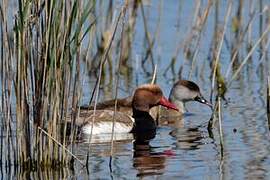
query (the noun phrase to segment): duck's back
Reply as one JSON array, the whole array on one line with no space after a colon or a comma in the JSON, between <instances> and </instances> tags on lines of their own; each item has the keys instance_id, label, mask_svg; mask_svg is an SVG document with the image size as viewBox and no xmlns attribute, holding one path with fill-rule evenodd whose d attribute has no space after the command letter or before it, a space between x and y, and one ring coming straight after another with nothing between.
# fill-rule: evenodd
<instances>
[{"instance_id":1,"label":"duck's back","mask_svg":"<svg viewBox=\"0 0 270 180\"><path fill-rule=\"evenodd\" d=\"M132 96L130 96L125 98L119 99L117 101L117 112L123 113L127 115L132 116ZM115 100L106 100L108 101L101 102L96 105L96 109L99 110L107 110L114 111L115 107ZM157 106L150 108L150 115L156 120L159 115L158 114L158 106ZM81 106L80 108L81 112L89 111L94 109L94 106Z\"/></svg>"},{"instance_id":2,"label":"duck's back","mask_svg":"<svg viewBox=\"0 0 270 180\"><path fill-rule=\"evenodd\" d=\"M133 119L130 115L123 113L119 112L115 112L114 116L114 111L110 110L96 110L95 115L93 110L90 111L82 110L79 115L77 119L77 124L79 124L82 128L82 132L85 134L91 134L91 131L93 128L93 133L92 134L107 134L112 133L113 121L113 117L115 121L114 128L114 133L129 133L132 128L134 120ZM93 127L92 126L93 123Z\"/></svg>"},{"instance_id":3,"label":"duck's back","mask_svg":"<svg viewBox=\"0 0 270 180\"><path fill-rule=\"evenodd\" d=\"M183 127L183 114L179 112L165 108L160 106L158 110L158 115L157 119L158 125L165 125L179 128L182 127Z\"/></svg>"}]
</instances>

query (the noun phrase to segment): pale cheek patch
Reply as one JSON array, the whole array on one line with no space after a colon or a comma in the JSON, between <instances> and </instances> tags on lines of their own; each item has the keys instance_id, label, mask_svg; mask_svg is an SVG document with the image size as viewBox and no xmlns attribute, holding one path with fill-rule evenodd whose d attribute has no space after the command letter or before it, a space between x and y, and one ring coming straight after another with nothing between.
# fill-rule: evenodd
<instances>
[{"instance_id":1,"label":"pale cheek patch","mask_svg":"<svg viewBox=\"0 0 270 180\"><path fill-rule=\"evenodd\" d=\"M100 123L94 123L93 130L93 135L104 134L111 134L112 132L112 130L113 122L102 122ZM132 127L127 125L123 123L115 122L114 131L115 134L122 133L129 133L131 131ZM82 127L82 132L85 134L91 134L91 123L88 124Z\"/></svg>"}]
</instances>

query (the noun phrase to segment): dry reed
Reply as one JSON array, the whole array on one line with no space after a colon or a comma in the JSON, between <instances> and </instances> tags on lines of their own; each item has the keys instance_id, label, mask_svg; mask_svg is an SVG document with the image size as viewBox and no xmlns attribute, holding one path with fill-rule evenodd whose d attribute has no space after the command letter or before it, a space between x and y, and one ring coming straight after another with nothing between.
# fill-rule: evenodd
<instances>
[{"instance_id":1,"label":"dry reed","mask_svg":"<svg viewBox=\"0 0 270 180\"><path fill-rule=\"evenodd\" d=\"M270 78L268 75L267 82L267 110L268 124L268 128L270 131Z\"/></svg>"}]
</instances>

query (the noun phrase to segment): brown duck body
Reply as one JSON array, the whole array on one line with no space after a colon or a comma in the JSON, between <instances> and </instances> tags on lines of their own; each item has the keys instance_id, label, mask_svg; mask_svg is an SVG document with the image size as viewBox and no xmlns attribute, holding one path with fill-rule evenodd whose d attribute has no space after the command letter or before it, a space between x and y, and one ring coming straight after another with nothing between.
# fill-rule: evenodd
<instances>
[{"instance_id":1,"label":"brown duck body","mask_svg":"<svg viewBox=\"0 0 270 180\"><path fill-rule=\"evenodd\" d=\"M112 122L112 117L115 116L114 118L117 119L117 122L122 123L124 123L130 126L132 126L134 119L129 115L125 113L121 112L113 112L115 111L104 109L106 110L96 110L95 114L93 110L88 111L86 110L81 110L79 114L79 117L76 122L78 125L82 126L92 121L95 116L95 121L96 123L103 122Z\"/></svg>"},{"instance_id":2,"label":"brown duck body","mask_svg":"<svg viewBox=\"0 0 270 180\"><path fill-rule=\"evenodd\" d=\"M119 99L117 99L117 111L123 112L127 112L128 114L132 115L132 96L130 96L125 98ZM101 102L97 104L96 109L98 110L105 109L110 110L114 110L115 106L115 100L106 100L108 101ZM93 110L94 108L94 106L81 106L80 109L84 111Z\"/></svg>"}]
</instances>

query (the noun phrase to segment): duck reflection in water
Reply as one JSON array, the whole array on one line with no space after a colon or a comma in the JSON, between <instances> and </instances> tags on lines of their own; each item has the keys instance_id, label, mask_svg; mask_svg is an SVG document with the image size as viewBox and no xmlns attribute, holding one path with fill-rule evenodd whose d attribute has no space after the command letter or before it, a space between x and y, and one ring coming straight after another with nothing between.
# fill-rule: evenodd
<instances>
[{"instance_id":1,"label":"duck reflection in water","mask_svg":"<svg viewBox=\"0 0 270 180\"><path fill-rule=\"evenodd\" d=\"M176 138L176 140L175 145L177 149L188 150L195 150L200 149L200 146L204 145L204 138L202 130L201 132L198 126L193 128L178 128L171 131L170 134L172 137Z\"/></svg>"},{"instance_id":2,"label":"duck reflection in water","mask_svg":"<svg viewBox=\"0 0 270 180\"><path fill-rule=\"evenodd\" d=\"M150 140L154 138L156 134L155 129L154 131L142 134L135 134L135 140L133 143L134 152L133 157L133 167L138 170L137 175L139 177L151 176L155 175L159 175L163 174L166 166L166 159L171 157L175 155L171 150L167 150L162 152L155 152L154 148L150 144ZM170 135L176 138L176 142L174 144L176 149L180 149L188 151L200 149L204 144L204 137L202 132L198 126L194 128L185 128L175 129L171 131Z\"/></svg>"},{"instance_id":3,"label":"duck reflection in water","mask_svg":"<svg viewBox=\"0 0 270 180\"><path fill-rule=\"evenodd\" d=\"M137 176L140 177L150 176L163 174L165 167L166 157L166 153L162 152L162 153L153 152L153 150L149 143L151 141L150 140L154 138L156 134L156 130L155 130L145 133L135 134L135 140L133 143L134 150L133 163L133 167L137 169L138 171Z\"/></svg>"}]
</instances>

